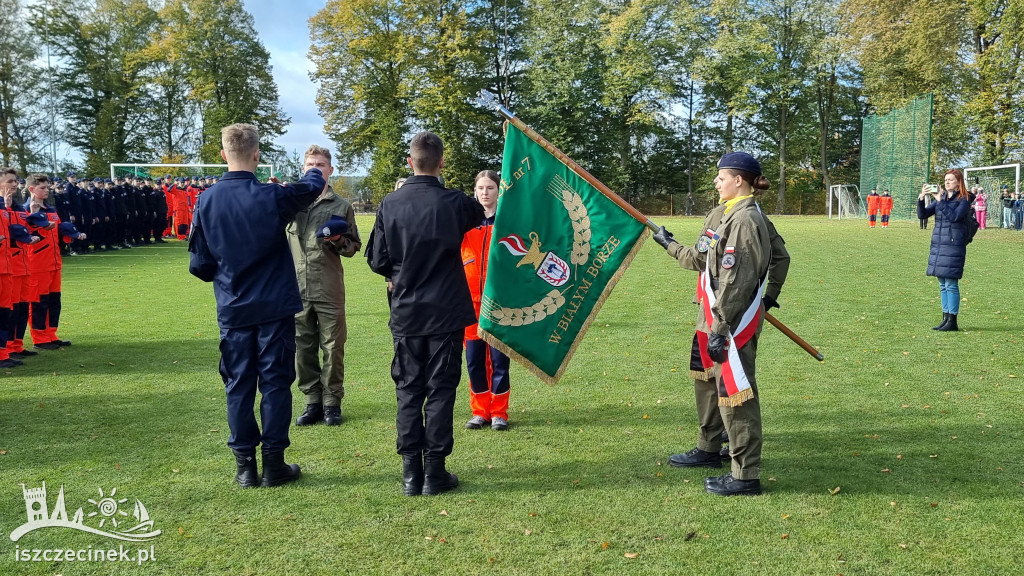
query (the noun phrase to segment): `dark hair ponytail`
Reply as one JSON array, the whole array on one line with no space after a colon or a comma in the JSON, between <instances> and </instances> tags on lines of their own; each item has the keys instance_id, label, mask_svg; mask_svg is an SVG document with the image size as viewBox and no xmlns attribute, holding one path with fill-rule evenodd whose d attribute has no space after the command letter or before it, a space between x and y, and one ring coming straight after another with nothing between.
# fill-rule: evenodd
<instances>
[{"instance_id":1,"label":"dark hair ponytail","mask_svg":"<svg viewBox=\"0 0 1024 576\"><path fill-rule=\"evenodd\" d=\"M742 180L750 184L753 190L753 194L757 195L764 191L769 189L771 185L768 179L762 174L756 174L747 171L735 169L724 169L729 173L735 176L740 176Z\"/></svg>"}]
</instances>

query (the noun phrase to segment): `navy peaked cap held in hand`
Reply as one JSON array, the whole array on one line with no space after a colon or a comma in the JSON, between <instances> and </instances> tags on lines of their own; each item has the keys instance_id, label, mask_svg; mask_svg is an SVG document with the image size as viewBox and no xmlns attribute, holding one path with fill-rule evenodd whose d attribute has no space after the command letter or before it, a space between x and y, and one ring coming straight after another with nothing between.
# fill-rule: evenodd
<instances>
[{"instance_id":1,"label":"navy peaked cap held in hand","mask_svg":"<svg viewBox=\"0 0 1024 576\"><path fill-rule=\"evenodd\" d=\"M27 223L35 227L45 227L49 225L49 220L46 214L41 212L35 212L26 217L25 219Z\"/></svg>"},{"instance_id":2,"label":"navy peaked cap held in hand","mask_svg":"<svg viewBox=\"0 0 1024 576\"><path fill-rule=\"evenodd\" d=\"M749 154L745 152L731 152L722 156L717 166L719 170L728 169L740 170L758 175L762 174L761 166L758 161Z\"/></svg>"},{"instance_id":3,"label":"navy peaked cap held in hand","mask_svg":"<svg viewBox=\"0 0 1024 576\"><path fill-rule=\"evenodd\" d=\"M73 238L77 238L80 233L72 222L63 222L58 225L58 230L61 236L69 237Z\"/></svg>"},{"instance_id":4,"label":"navy peaked cap held in hand","mask_svg":"<svg viewBox=\"0 0 1024 576\"><path fill-rule=\"evenodd\" d=\"M20 244L31 244L33 241L33 237L25 226L17 224L11 224L9 227L10 238Z\"/></svg>"},{"instance_id":5,"label":"navy peaked cap held in hand","mask_svg":"<svg viewBox=\"0 0 1024 576\"><path fill-rule=\"evenodd\" d=\"M319 238L326 238L342 234L348 230L348 222L343 218L336 215L331 215L327 222L318 231L316 235Z\"/></svg>"}]
</instances>

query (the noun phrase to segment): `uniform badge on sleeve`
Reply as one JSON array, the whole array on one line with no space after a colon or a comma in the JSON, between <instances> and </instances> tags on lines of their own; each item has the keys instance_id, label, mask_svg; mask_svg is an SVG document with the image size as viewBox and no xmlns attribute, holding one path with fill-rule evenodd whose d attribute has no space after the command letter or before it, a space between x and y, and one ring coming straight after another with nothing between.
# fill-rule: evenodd
<instances>
[{"instance_id":1,"label":"uniform badge on sleeve","mask_svg":"<svg viewBox=\"0 0 1024 576\"><path fill-rule=\"evenodd\" d=\"M735 248L731 246L726 247L725 253L722 258L721 265L723 269L729 269L735 266L736 260Z\"/></svg>"},{"instance_id":2,"label":"uniform badge on sleeve","mask_svg":"<svg viewBox=\"0 0 1024 576\"><path fill-rule=\"evenodd\" d=\"M700 237L697 243L697 248L699 252L706 253L716 245L720 237L715 230L707 229Z\"/></svg>"}]
</instances>

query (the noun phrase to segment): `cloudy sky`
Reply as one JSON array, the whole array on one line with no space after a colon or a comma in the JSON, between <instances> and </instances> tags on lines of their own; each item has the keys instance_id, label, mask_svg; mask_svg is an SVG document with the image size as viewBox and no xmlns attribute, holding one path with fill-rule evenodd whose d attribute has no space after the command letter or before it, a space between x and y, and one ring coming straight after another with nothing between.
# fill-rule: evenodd
<instances>
[{"instance_id":1,"label":"cloudy sky","mask_svg":"<svg viewBox=\"0 0 1024 576\"><path fill-rule=\"evenodd\" d=\"M323 121L318 114L315 102L316 85L309 80L308 72L313 68L307 57L309 45L308 19L325 6L324 0L244 0L245 7L252 15L261 41L270 53L274 76L279 89L281 106L291 120L286 133L276 141L290 154L294 150L302 152L310 145L316 143L334 150L334 146L323 132Z\"/></svg>"}]
</instances>

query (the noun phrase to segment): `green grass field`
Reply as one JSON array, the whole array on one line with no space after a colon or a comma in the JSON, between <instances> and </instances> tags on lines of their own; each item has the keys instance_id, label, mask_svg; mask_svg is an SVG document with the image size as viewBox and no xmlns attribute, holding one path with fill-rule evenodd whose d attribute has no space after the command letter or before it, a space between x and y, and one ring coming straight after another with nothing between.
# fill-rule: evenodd
<instances>
[{"instance_id":1,"label":"green grass field","mask_svg":"<svg viewBox=\"0 0 1024 576\"><path fill-rule=\"evenodd\" d=\"M516 365L513 370L512 413L508 432L467 431L468 393L461 390L456 411L456 446L448 467L460 476L460 489L438 497L403 498L394 429L395 399L389 368L392 355L383 282L358 257L346 263L349 334L343 426L293 430L288 458L304 467L297 485L243 491L233 484L212 289L188 275L183 243L67 259L61 337L75 342L70 349L43 353L0 377L0 574L433 574L775 574L786 575L1020 574L1024 567L1024 496L1022 371L1024 234L984 230L969 248L959 334L930 331L941 318L936 280L924 275L929 236L913 222L897 222L889 230L868 230L866 222L780 217L775 220L794 258L777 316L826 354L820 364L766 323L761 339L758 369L765 433L762 497L724 498L703 493L706 471L669 468L666 457L694 446L696 426L687 362L696 308L691 302L697 275L679 268L653 241L644 247L598 317L561 383L549 387ZM36 488L45 482L51 509L63 484L69 517L81 506L87 515L116 486L123 511L142 500L162 535L138 547L153 548L155 560L144 563L15 562L16 549L117 548L119 541L58 527L36 530L11 543L9 534L26 520L21 484ZM657 218L682 238L697 237L701 220ZM304 400L294 395L296 416ZM371 218L360 219L365 236Z\"/></svg>"}]
</instances>

